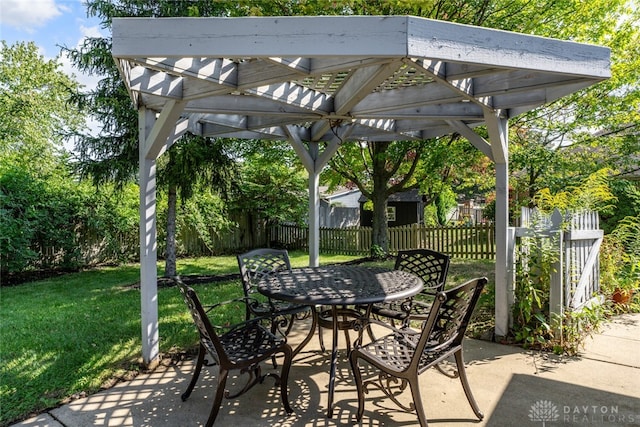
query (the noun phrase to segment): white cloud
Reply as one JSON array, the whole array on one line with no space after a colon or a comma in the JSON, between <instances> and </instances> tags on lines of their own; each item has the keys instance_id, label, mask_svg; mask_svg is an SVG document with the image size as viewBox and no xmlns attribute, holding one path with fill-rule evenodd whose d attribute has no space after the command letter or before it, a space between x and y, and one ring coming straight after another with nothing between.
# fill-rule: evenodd
<instances>
[{"instance_id":1,"label":"white cloud","mask_svg":"<svg viewBox=\"0 0 640 427\"><path fill-rule=\"evenodd\" d=\"M60 56L59 60L62 65L62 68L65 73L69 75L74 75L76 80L81 84L85 86L85 89L94 89L101 77L93 75L93 76L82 74L72 66L71 62L67 56L63 54ZM81 37L76 44L76 48L80 47L83 43L86 37L103 37L98 26L88 27L81 25L80 26Z\"/></svg>"},{"instance_id":2,"label":"white cloud","mask_svg":"<svg viewBox=\"0 0 640 427\"><path fill-rule=\"evenodd\" d=\"M10 26L18 30L22 30L32 34L35 29L44 25L50 20L62 15L62 8L56 4L55 0L33 0L29 1L21 0L2 0L0 11L0 23Z\"/></svg>"},{"instance_id":3,"label":"white cloud","mask_svg":"<svg viewBox=\"0 0 640 427\"><path fill-rule=\"evenodd\" d=\"M100 31L99 26L85 27L84 25L80 25L80 31L83 37L103 37L102 33Z\"/></svg>"}]
</instances>

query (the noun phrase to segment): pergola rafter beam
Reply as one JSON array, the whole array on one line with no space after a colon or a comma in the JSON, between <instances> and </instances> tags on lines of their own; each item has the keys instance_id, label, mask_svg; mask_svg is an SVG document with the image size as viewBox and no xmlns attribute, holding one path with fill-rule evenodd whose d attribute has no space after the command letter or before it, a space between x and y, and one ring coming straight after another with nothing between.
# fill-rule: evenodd
<instances>
[{"instance_id":1,"label":"pergola rafter beam","mask_svg":"<svg viewBox=\"0 0 640 427\"><path fill-rule=\"evenodd\" d=\"M447 120L451 119L468 120L483 120L484 117L482 108L476 104L470 103L446 104L440 104L426 105L418 107L405 108L396 110L392 110L376 113L357 115L363 118L390 118L399 120L402 119L432 119Z\"/></svg>"},{"instance_id":2,"label":"pergola rafter beam","mask_svg":"<svg viewBox=\"0 0 640 427\"><path fill-rule=\"evenodd\" d=\"M314 57L310 59L311 66L309 74L312 75L321 75L327 73L332 73L347 70L387 63L394 60L394 58L385 57L349 56L334 56L332 57Z\"/></svg>"},{"instance_id":3,"label":"pergola rafter beam","mask_svg":"<svg viewBox=\"0 0 640 427\"><path fill-rule=\"evenodd\" d=\"M451 79L447 77L447 63L443 61L427 60L420 60L418 61L409 61L416 66L423 70L428 74L441 83L449 87L467 101L475 103L484 109L493 110L492 99L490 96L481 96L474 92L474 81L472 77Z\"/></svg>"},{"instance_id":4,"label":"pergola rafter beam","mask_svg":"<svg viewBox=\"0 0 640 427\"><path fill-rule=\"evenodd\" d=\"M294 83L287 82L285 83L275 84L267 86L262 86L249 90L244 91L249 94L280 103L286 106L290 106L299 107L309 112L327 115L331 113L335 101L330 96Z\"/></svg>"},{"instance_id":5,"label":"pergola rafter beam","mask_svg":"<svg viewBox=\"0 0 640 427\"><path fill-rule=\"evenodd\" d=\"M413 87L404 87L396 89L392 91L380 91L372 93L366 97L354 107L350 111L355 116L367 116L373 114L379 114L391 111L424 106L432 104L446 104L459 102L462 98L459 94L454 92L451 88L433 83L429 83L421 86Z\"/></svg>"},{"instance_id":6,"label":"pergola rafter beam","mask_svg":"<svg viewBox=\"0 0 640 427\"><path fill-rule=\"evenodd\" d=\"M223 95L216 97L189 101L185 107L185 112L192 112L235 115L272 116L293 116L298 117L302 120L317 120L327 113L321 110L317 112L313 112L308 109L280 102L266 97L246 95L241 96Z\"/></svg>"},{"instance_id":7,"label":"pergola rafter beam","mask_svg":"<svg viewBox=\"0 0 640 427\"><path fill-rule=\"evenodd\" d=\"M130 69L131 89L138 92L171 99L182 99L183 95L183 86L184 78L174 76L164 72L154 71L141 66L137 66Z\"/></svg>"},{"instance_id":8,"label":"pergola rafter beam","mask_svg":"<svg viewBox=\"0 0 640 427\"><path fill-rule=\"evenodd\" d=\"M151 58L133 58L132 62L150 69L168 73L174 75L179 75L205 81L226 87L229 91L237 89L238 72L236 63L230 60L222 58L162 58L155 57Z\"/></svg>"},{"instance_id":9,"label":"pergola rafter beam","mask_svg":"<svg viewBox=\"0 0 640 427\"><path fill-rule=\"evenodd\" d=\"M274 63L287 68L293 70L297 73L304 75L309 75L311 71L311 63L312 59L303 57L287 58L273 57L267 59Z\"/></svg>"},{"instance_id":10,"label":"pergola rafter beam","mask_svg":"<svg viewBox=\"0 0 640 427\"><path fill-rule=\"evenodd\" d=\"M298 79L303 78L309 74L304 67L287 66L270 60L258 59L243 61L238 64L238 90L250 90L253 88L261 86L267 86L284 82L294 81ZM309 62L309 59L303 62Z\"/></svg>"},{"instance_id":11,"label":"pergola rafter beam","mask_svg":"<svg viewBox=\"0 0 640 427\"><path fill-rule=\"evenodd\" d=\"M578 76L559 76L551 74L546 74L512 71L508 71L509 76L505 76L500 73L476 79L475 89L475 93L480 96L490 96L507 93L525 92L534 89L561 87L568 84L570 85L585 82L585 78Z\"/></svg>"}]
</instances>

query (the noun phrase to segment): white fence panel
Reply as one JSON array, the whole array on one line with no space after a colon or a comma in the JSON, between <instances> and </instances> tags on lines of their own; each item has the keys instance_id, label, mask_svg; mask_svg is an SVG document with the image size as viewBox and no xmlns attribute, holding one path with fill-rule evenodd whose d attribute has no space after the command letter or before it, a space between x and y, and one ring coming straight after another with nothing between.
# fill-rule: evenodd
<instances>
[{"instance_id":1,"label":"white fence panel","mask_svg":"<svg viewBox=\"0 0 640 427\"><path fill-rule=\"evenodd\" d=\"M599 229L599 217L597 212L571 212L563 214L556 210L551 216L540 216L536 211L523 208L521 216L521 227L516 227L511 234L513 241L508 244L513 252L509 258L515 263L515 255L519 248L519 239L523 237L537 237L543 239L556 238L558 255L551 278L550 301L550 315L562 315L565 309L578 310L592 301L600 292L599 273L599 252L603 237L603 231ZM511 264L508 270L514 272L510 277L509 289L514 290L515 281L515 267ZM535 223L535 230L531 229Z\"/></svg>"}]
</instances>

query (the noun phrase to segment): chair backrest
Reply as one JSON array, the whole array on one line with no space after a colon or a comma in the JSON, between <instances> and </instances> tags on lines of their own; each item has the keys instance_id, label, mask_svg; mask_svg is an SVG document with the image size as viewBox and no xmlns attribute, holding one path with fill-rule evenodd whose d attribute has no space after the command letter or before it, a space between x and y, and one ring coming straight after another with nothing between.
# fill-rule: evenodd
<instances>
[{"instance_id":1,"label":"chair backrest","mask_svg":"<svg viewBox=\"0 0 640 427\"><path fill-rule=\"evenodd\" d=\"M450 262L450 257L442 253L426 249L417 249L413 250L406 250L398 252L395 263L395 269L400 270L407 271L418 276L423 280L424 284L423 294L434 296L439 292L444 290Z\"/></svg>"},{"instance_id":2,"label":"chair backrest","mask_svg":"<svg viewBox=\"0 0 640 427\"><path fill-rule=\"evenodd\" d=\"M423 325L421 338L416 348L417 352L424 354L420 365L427 365L433 354L442 351L461 345L466 330L481 293L487 282L485 277L474 279L446 291L438 293L433 304L428 318Z\"/></svg>"},{"instance_id":3,"label":"chair backrest","mask_svg":"<svg viewBox=\"0 0 640 427\"><path fill-rule=\"evenodd\" d=\"M257 292L257 283L266 276L276 274L281 271L292 270L287 250L282 250L266 248L253 250L237 256L243 287L245 297L249 297L253 293Z\"/></svg>"},{"instance_id":4,"label":"chair backrest","mask_svg":"<svg viewBox=\"0 0 640 427\"><path fill-rule=\"evenodd\" d=\"M195 291L184 283L179 277L173 278L177 284L181 294L189 310L193 320L198 330L200 338L200 342L214 359L216 364L220 365L223 363L227 364L228 360L218 336L205 311Z\"/></svg>"}]
</instances>

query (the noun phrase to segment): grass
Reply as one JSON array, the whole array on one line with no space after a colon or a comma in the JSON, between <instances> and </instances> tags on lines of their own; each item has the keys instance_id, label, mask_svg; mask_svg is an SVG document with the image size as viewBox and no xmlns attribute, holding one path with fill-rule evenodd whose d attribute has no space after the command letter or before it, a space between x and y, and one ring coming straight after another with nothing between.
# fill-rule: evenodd
<instances>
[{"instance_id":1,"label":"grass","mask_svg":"<svg viewBox=\"0 0 640 427\"><path fill-rule=\"evenodd\" d=\"M60 404L76 395L89 394L114 384L118 379L130 377L140 370L140 291L135 285L139 282L139 265L127 265L118 267L106 267L0 289L0 426L6 426L16 421ZM160 286L158 293L160 336L160 351L166 355L196 350L197 336L177 288ZM227 275L239 272L234 256L178 260L178 272L182 275ZM195 285L202 300L208 304L242 295L239 278L209 284ZM453 260L448 283L458 283L476 276L487 275L492 283L493 262ZM290 252L293 267L305 266L308 262L307 254L300 252ZM326 264L350 261L355 257L322 255L321 262ZM488 293L484 305L490 306L492 315L493 300ZM164 266L159 263L159 276Z\"/></svg>"}]
</instances>

